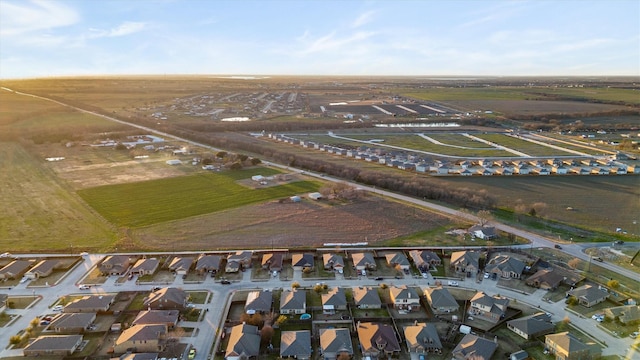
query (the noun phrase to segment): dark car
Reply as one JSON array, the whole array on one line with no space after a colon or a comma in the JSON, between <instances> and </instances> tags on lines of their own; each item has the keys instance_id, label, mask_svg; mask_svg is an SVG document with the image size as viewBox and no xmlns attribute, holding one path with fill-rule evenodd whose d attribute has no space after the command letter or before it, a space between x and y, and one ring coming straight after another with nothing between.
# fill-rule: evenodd
<instances>
[{"instance_id":1,"label":"dark car","mask_svg":"<svg viewBox=\"0 0 640 360\"><path fill-rule=\"evenodd\" d=\"M351 318L351 316L347 315L342 315L341 318L343 320L350 320Z\"/></svg>"},{"instance_id":2,"label":"dark car","mask_svg":"<svg viewBox=\"0 0 640 360\"><path fill-rule=\"evenodd\" d=\"M223 285L228 285L232 283L230 281L225 279L226 280L221 280L220 284L221 283Z\"/></svg>"},{"instance_id":3,"label":"dark car","mask_svg":"<svg viewBox=\"0 0 640 360\"><path fill-rule=\"evenodd\" d=\"M558 249L562 249L563 248L559 245L557 244L553 246L555 247L554 248Z\"/></svg>"},{"instance_id":4,"label":"dark car","mask_svg":"<svg viewBox=\"0 0 640 360\"><path fill-rule=\"evenodd\" d=\"M375 280L380 281L384 280L384 278L379 276L380 277L376 277Z\"/></svg>"}]
</instances>

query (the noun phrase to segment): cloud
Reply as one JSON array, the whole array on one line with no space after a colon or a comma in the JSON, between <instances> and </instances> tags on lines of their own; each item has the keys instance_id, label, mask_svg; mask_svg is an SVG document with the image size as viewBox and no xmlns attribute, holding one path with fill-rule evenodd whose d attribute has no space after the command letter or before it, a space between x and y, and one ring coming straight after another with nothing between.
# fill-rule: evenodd
<instances>
[{"instance_id":1,"label":"cloud","mask_svg":"<svg viewBox=\"0 0 640 360\"><path fill-rule=\"evenodd\" d=\"M107 30L95 29L91 29L91 33L86 37L94 39L97 38L126 36L132 34L145 30L147 28L147 24L143 22L125 22L120 25L114 28Z\"/></svg>"},{"instance_id":2,"label":"cloud","mask_svg":"<svg viewBox=\"0 0 640 360\"><path fill-rule=\"evenodd\" d=\"M356 18L356 19L351 25L352 28L357 28L369 23L373 20L375 13L374 11L367 11Z\"/></svg>"},{"instance_id":3,"label":"cloud","mask_svg":"<svg viewBox=\"0 0 640 360\"><path fill-rule=\"evenodd\" d=\"M360 31L341 37L340 38L335 31L314 40L311 39L308 33L298 39L307 43L303 44L303 48L295 53L299 55L306 55L315 53L319 53L331 51L343 51L347 52L348 50L346 46L363 41L375 35L375 32L368 32Z\"/></svg>"},{"instance_id":4,"label":"cloud","mask_svg":"<svg viewBox=\"0 0 640 360\"><path fill-rule=\"evenodd\" d=\"M60 2L48 1L36 1L13 3L6 1L2 1L0 15L0 36L13 36L36 32L42 30L49 30L60 27L68 26L77 23L80 19L79 14L73 9Z\"/></svg>"}]
</instances>

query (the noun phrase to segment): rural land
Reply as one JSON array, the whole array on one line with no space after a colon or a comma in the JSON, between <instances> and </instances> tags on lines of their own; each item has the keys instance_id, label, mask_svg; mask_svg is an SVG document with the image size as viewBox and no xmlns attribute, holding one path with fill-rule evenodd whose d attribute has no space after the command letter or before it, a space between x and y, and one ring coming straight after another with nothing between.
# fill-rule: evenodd
<instances>
[{"instance_id":1,"label":"rural land","mask_svg":"<svg viewBox=\"0 0 640 360\"><path fill-rule=\"evenodd\" d=\"M472 353L483 359L639 359L640 263L640 98L637 77L459 78L263 76L110 76L0 80L0 199L4 207L0 215L0 337L2 358L77 359L342 359L469 359Z\"/></svg>"}]
</instances>

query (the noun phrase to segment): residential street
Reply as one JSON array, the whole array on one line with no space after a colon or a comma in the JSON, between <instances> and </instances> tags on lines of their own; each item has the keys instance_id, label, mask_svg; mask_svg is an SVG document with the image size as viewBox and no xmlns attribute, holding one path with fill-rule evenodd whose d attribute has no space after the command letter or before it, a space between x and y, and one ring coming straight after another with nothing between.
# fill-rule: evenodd
<instances>
[{"instance_id":1,"label":"residential street","mask_svg":"<svg viewBox=\"0 0 640 360\"><path fill-rule=\"evenodd\" d=\"M199 290L207 290L211 292L211 301L205 304L196 304L196 306L205 310L202 322L181 324L195 329L193 337L183 338L181 342L192 344L198 351L195 359L204 360L217 339L216 335L225 316L228 297L236 290L245 289L266 289L289 288L294 280L304 287L313 287L318 280L303 280L297 272L293 279L284 281L279 278L270 278L266 281L251 281L250 271L243 273L244 280L227 285L221 285L208 276L202 284L184 284L178 276L172 285L188 291ZM151 291L154 285L136 285L134 281L128 281L119 285L114 284L116 277L111 277L104 285L92 287L89 291L79 291L77 285L88 271L101 260L104 255L90 255L55 286L34 288L27 287L28 283L21 284L9 290L2 290L12 296L34 296L40 299L29 308L24 310L14 309L7 310L8 314L21 315L0 333L0 343L9 344L9 338L28 326L30 321L36 316L51 313L50 307L60 296L68 294L113 293L120 291ZM618 338L600 328L594 320L578 316L565 310L563 301L552 303L542 301L545 290L538 290L530 295L496 286L496 281L486 279L479 283L472 279L463 279L459 286L483 291L490 295L499 294L539 308L543 311L551 313L554 322L568 317L572 323L605 345L602 355L624 355L626 359L640 359L640 354L630 352L632 338ZM324 280L330 287L379 286L380 283L370 278L363 278L351 280L340 279L334 280ZM405 278L386 281L387 285L404 285L426 287L428 282L433 285L434 279ZM9 350L5 348L0 353L0 357L22 356L22 350Z\"/></svg>"}]
</instances>

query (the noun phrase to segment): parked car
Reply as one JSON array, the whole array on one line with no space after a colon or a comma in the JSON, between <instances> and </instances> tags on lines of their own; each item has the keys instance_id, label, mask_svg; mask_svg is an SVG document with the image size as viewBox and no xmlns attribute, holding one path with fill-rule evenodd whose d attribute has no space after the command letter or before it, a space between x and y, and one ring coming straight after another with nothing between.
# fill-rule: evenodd
<instances>
[{"instance_id":1,"label":"parked car","mask_svg":"<svg viewBox=\"0 0 640 360\"><path fill-rule=\"evenodd\" d=\"M63 305L57 305L53 307L52 310L55 311L62 311L64 307Z\"/></svg>"},{"instance_id":2,"label":"parked car","mask_svg":"<svg viewBox=\"0 0 640 360\"><path fill-rule=\"evenodd\" d=\"M189 360L194 359L196 354L196 350L192 348L189 352L188 357Z\"/></svg>"},{"instance_id":3,"label":"parked car","mask_svg":"<svg viewBox=\"0 0 640 360\"><path fill-rule=\"evenodd\" d=\"M90 286L85 284L80 284L78 288L81 290L86 290L90 289Z\"/></svg>"},{"instance_id":4,"label":"parked car","mask_svg":"<svg viewBox=\"0 0 640 360\"><path fill-rule=\"evenodd\" d=\"M450 286L456 287L460 285L459 284L457 281L453 281L449 280L448 283L449 287Z\"/></svg>"},{"instance_id":5,"label":"parked car","mask_svg":"<svg viewBox=\"0 0 640 360\"><path fill-rule=\"evenodd\" d=\"M222 279L220 283L223 285L228 285L232 283L228 280L224 279L223 281Z\"/></svg>"},{"instance_id":6,"label":"parked car","mask_svg":"<svg viewBox=\"0 0 640 360\"><path fill-rule=\"evenodd\" d=\"M600 257L593 257L593 259L594 261L603 262L603 259Z\"/></svg>"},{"instance_id":7,"label":"parked car","mask_svg":"<svg viewBox=\"0 0 640 360\"><path fill-rule=\"evenodd\" d=\"M375 280L380 281L384 280L384 278L380 276L378 277L376 277Z\"/></svg>"},{"instance_id":8,"label":"parked car","mask_svg":"<svg viewBox=\"0 0 640 360\"><path fill-rule=\"evenodd\" d=\"M424 279L428 279L428 277L429 277L427 273L421 273L421 274Z\"/></svg>"},{"instance_id":9,"label":"parked car","mask_svg":"<svg viewBox=\"0 0 640 360\"><path fill-rule=\"evenodd\" d=\"M553 246L555 247L554 248L558 249L562 249L563 248L559 245L557 244Z\"/></svg>"},{"instance_id":10,"label":"parked car","mask_svg":"<svg viewBox=\"0 0 640 360\"><path fill-rule=\"evenodd\" d=\"M26 277L24 277L18 282L20 283L24 283L28 281L30 279Z\"/></svg>"},{"instance_id":11,"label":"parked car","mask_svg":"<svg viewBox=\"0 0 640 360\"><path fill-rule=\"evenodd\" d=\"M491 275L487 272L485 272L484 275L484 279L488 279L490 276Z\"/></svg>"},{"instance_id":12,"label":"parked car","mask_svg":"<svg viewBox=\"0 0 640 360\"><path fill-rule=\"evenodd\" d=\"M41 321L40 321L39 325L42 326L46 326L50 324L50 321L43 320Z\"/></svg>"}]
</instances>

